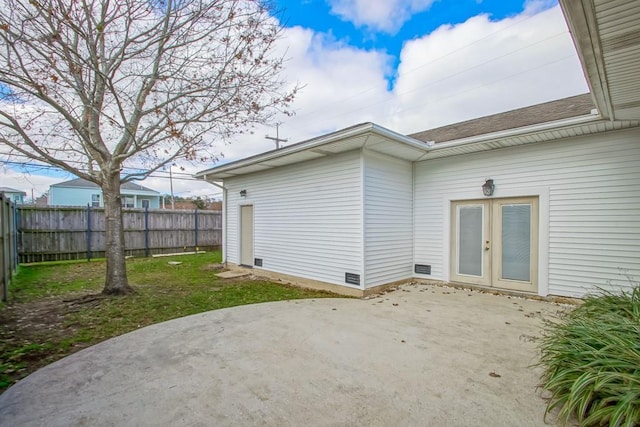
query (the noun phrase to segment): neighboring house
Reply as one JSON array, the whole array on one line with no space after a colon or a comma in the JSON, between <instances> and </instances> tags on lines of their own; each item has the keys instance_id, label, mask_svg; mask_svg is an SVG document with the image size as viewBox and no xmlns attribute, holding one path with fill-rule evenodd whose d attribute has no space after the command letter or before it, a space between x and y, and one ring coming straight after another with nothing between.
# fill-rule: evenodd
<instances>
[{"instance_id":1,"label":"neighboring house","mask_svg":"<svg viewBox=\"0 0 640 427\"><path fill-rule=\"evenodd\" d=\"M0 187L0 193L4 193L6 197L10 198L15 204L24 204L24 198L25 198L27 194L25 192L15 189L8 187Z\"/></svg>"},{"instance_id":2,"label":"neighboring house","mask_svg":"<svg viewBox=\"0 0 640 427\"><path fill-rule=\"evenodd\" d=\"M36 198L35 203L36 206L47 206L48 204L48 191Z\"/></svg>"},{"instance_id":3,"label":"neighboring house","mask_svg":"<svg viewBox=\"0 0 640 427\"><path fill-rule=\"evenodd\" d=\"M48 205L63 206L81 206L104 207L104 198L100 187L96 184L80 178L51 185L47 201ZM130 182L126 182L121 185L121 196L123 208L143 208L158 209L160 206L160 193L146 187Z\"/></svg>"},{"instance_id":4,"label":"neighboring house","mask_svg":"<svg viewBox=\"0 0 640 427\"><path fill-rule=\"evenodd\" d=\"M600 288L613 291L631 288L640 278L640 75L640 9L634 1L560 0L592 92L585 94L405 136L368 122L293 145L202 171L197 177L223 186L223 261L305 279L309 283L360 296L388 285L412 279L429 279L533 294L581 297Z\"/></svg>"}]
</instances>

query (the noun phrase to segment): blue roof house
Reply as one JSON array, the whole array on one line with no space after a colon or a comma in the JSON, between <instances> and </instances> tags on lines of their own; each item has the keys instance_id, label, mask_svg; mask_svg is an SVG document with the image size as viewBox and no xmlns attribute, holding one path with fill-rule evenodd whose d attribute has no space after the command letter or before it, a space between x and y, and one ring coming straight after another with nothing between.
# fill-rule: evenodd
<instances>
[{"instance_id":1,"label":"blue roof house","mask_svg":"<svg viewBox=\"0 0 640 427\"><path fill-rule=\"evenodd\" d=\"M80 178L51 185L48 200L48 205L63 206L79 206L104 207L104 200L102 191L98 185L94 183ZM122 205L126 208L139 208L160 209L160 193L156 191L134 183L128 182L122 184L121 191Z\"/></svg>"},{"instance_id":2,"label":"blue roof house","mask_svg":"<svg viewBox=\"0 0 640 427\"><path fill-rule=\"evenodd\" d=\"M6 197L10 198L13 203L17 204L23 204L24 202L24 197L26 196L26 192L8 187L0 187L0 193L4 193Z\"/></svg>"}]
</instances>

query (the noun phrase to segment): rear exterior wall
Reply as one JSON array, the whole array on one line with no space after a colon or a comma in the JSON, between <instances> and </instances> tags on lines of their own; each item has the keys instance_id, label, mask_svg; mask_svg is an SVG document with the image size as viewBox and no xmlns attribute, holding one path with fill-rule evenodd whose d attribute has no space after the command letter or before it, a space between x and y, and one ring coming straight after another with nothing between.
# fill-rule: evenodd
<instances>
[{"instance_id":1,"label":"rear exterior wall","mask_svg":"<svg viewBox=\"0 0 640 427\"><path fill-rule=\"evenodd\" d=\"M360 150L323 158L224 180L224 184L227 188L226 211L226 260L240 265L240 230L239 223L241 205L253 205L254 217L254 258L262 258L262 268L275 272L308 278L334 284L359 288L345 283L345 272L362 275L362 248L361 159ZM246 197L240 195L240 190L246 190Z\"/></svg>"},{"instance_id":2,"label":"rear exterior wall","mask_svg":"<svg viewBox=\"0 0 640 427\"><path fill-rule=\"evenodd\" d=\"M364 255L366 288L372 287L411 278L412 274L413 242L413 186L412 163L370 152L364 151L364 240Z\"/></svg>"},{"instance_id":3,"label":"rear exterior wall","mask_svg":"<svg viewBox=\"0 0 640 427\"><path fill-rule=\"evenodd\" d=\"M539 278L541 294L580 297L600 287L614 291L629 288L640 279L640 130L632 129L526 146L420 162L415 165L414 200L414 262L432 265L432 275L419 277L448 280L450 237L449 210L450 200L483 198L481 187L486 178L493 178L496 186L494 197L540 195L540 219Z\"/></svg>"}]
</instances>

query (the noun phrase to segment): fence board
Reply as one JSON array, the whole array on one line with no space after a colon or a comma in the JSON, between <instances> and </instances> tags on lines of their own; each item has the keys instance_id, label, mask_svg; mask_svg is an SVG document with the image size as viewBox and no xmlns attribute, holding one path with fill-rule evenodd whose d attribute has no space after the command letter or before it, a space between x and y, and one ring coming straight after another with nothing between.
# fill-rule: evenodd
<instances>
[{"instance_id":1,"label":"fence board","mask_svg":"<svg viewBox=\"0 0 640 427\"><path fill-rule=\"evenodd\" d=\"M17 270L18 260L16 222L17 213L15 204L0 191L0 299L5 302L8 297L9 289L13 276Z\"/></svg>"},{"instance_id":2,"label":"fence board","mask_svg":"<svg viewBox=\"0 0 640 427\"><path fill-rule=\"evenodd\" d=\"M18 240L19 262L34 262L105 257L105 217L103 208L75 207L56 207L20 206L19 211ZM190 250L218 250L221 246L221 213L217 211L182 211L126 209L123 214L126 255L141 256ZM196 214L198 242L196 246ZM148 222L145 222L145 212L148 216Z\"/></svg>"}]
</instances>

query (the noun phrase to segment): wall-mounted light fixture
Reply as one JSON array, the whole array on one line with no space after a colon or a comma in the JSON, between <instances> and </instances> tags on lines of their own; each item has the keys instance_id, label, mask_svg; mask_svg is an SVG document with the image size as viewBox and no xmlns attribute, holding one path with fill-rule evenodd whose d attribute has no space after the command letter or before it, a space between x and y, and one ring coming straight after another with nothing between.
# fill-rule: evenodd
<instances>
[{"instance_id":1,"label":"wall-mounted light fixture","mask_svg":"<svg viewBox=\"0 0 640 427\"><path fill-rule=\"evenodd\" d=\"M487 178L485 182L482 186L483 194L488 197L493 195L495 187L493 179Z\"/></svg>"},{"instance_id":2,"label":"wall-mounted light fixture","mask_svg":"<svg viewBox=\"0 0 640 427\"><path fill-rule=\"evenodd\" d=\"M247 193L247 191L248 190L244 189L240 191L240 196L242 197L246 197Z\"/></svg>"}]
</instances>

